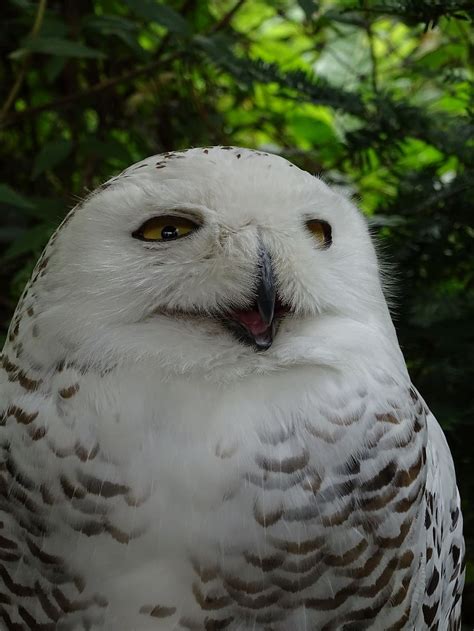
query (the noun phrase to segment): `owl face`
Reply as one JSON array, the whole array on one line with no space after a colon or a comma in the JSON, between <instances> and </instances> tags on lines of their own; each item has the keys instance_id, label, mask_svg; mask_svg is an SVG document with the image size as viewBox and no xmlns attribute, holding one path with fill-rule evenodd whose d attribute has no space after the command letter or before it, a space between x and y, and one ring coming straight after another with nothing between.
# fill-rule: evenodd
<instances>
[{"instance_id":1,"label":"owl face","mask_svg":"<svg viewBox=\"0 0 474 631\"><path fill-rule=\"evenodd\" d=\"M255 365L270 365L298 339L313 344L328 344L327 336L318 340L317 325L330 319L367 322L387 313L380 286L378 265L364 219L348 200L331 190L321 181L279 157L245 149L216 147L154 156L127 169L90 196L60 231L47 277L55 308L49 311L60 332L62 318L68 317L70 345L92 352L100 346L104 354L121 351L127 355L157 355L185 371L187 365L232 365L241 358Z\"/></svg>"}]
</instances>

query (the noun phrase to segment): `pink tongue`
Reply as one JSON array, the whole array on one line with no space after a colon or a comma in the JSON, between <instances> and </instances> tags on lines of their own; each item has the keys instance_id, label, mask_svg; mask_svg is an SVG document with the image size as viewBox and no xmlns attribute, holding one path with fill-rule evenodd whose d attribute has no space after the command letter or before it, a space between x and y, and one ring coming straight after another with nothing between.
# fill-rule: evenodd
<instances>
[{"instance_id":1,"label":"pink tongue","mask_svg":"<svg viewBox=\"0 0 474 631\"><path fill-rule=\"evenodd\" d=\"M236 311L235 314L236 319L241 323L254 335L258 335L265 332L269 327L262 319L259 312L256 310L252 310L248 311Z\"/></svg>"}]
</instances>

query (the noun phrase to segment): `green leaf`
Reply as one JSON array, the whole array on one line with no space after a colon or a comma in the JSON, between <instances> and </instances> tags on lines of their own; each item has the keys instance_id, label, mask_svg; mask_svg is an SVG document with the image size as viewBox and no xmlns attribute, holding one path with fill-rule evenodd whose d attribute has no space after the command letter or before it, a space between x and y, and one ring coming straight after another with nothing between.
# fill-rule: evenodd
<instances>
[{"instance_id":1,"label":"green leaf","mask_svg":"<svg viewBox=\"0 0 474 631\"><path fill-rule=\"evenodd\" d=\"M309 142L315 147L317 147L323 144L333 143L337 143L337 139L331 126L324 122L310 116L300 115L293 115L290 120L290 128L298 139Z\"/></svg>"},{"instance_id":2,"label":"green leaf","mask_svg":"<svg viewBox=\"0 0 474 631\"><path fill-rule=\"evenodd\" d=\"M7 205L16 207L21 208L30 209L34 208L34 204L24 196L18 193L8 185L0 182L0 203Z\"/></svg>"},{"instance_id":3,"label":"green leaf","mask_svg":"<svg viewBox=\"0 0 474 631\"><path fill-rule=\"evenodd\" d=\"M14 241L6 250L1 258L2 261L7 262L25 254L38 253L42 250L52 232L52 228L50 225L42 224L24 232L22 236Z\"/></svg>"},{"instance_id":4,"label":"green leaf","mask_svg":"<svg viewBox=\"0 0 474 631\"><path fill-rule=\"evenodd\" d=\"M128 19L122 17L111 15L101 15L97 16L93 15L85 18L82 23L84 28L104 36L115 36L121 40L136 53L142 57L147 54L140 45L138 39L137 33L140 25Z\"/></svg>"},{"instance_id":5,"label":"green leaf","mask_svg":"<svg viewBox=\"0 0 474 631\"><path fill-rule=\"evenodd\" d=\"M370 218L370 225L374 227L397 227L406 224L407 218L396 215L373 214Z\"/></svg>"},{"instance_id":6,"label":"green leaf","mask_svg":"<svg viewBox=\"0 0 474 631\"><path fill-rule=\"evenodd\" d=\"M7 244L12 242L21 237L24 231L24 230L16 226L8 226L8 225L4 227L0 227L0 244Z\"/></svg>"},{"instance_id":7,"label":"green leaf","mask_svg":"<svg viewBox=\"0 0 474 631\"><path fill-rule=\"evenodd\" d=\"M93 49L79 42L55 37L37 37L24 40L22 48L12 53L11 57L16 56L22 51L26 51L44 54L67 57L82 58L103 58L107 56L104 53L96 49Z\"/></svg>"},{"instance_id":8,"label":"green leaf","mask_svg":"<svg viewBox=\"0 0 474 631\"><path fill-rule=\"evenodd\" d=\"M314 14L319 8L319 3L314 0L298 0L299 5L304 12L307 20L311 20Z\"/></svg>"},{"instance_id":9,"label":"green leaf","mask_svg":"<svg viewBox=\"0 0 474 631\"><path fill-rule=\"evenodd\" d=\"M31 4L30 0L10 0L11 3L19 8L23 10L28 10L31 8Z\"/></svg>"},{"instance_id":10,"label":"green leaf","mask_svg":"<svg viewBox=\"0 0 474 631\"><path fill-rule=\"evenodd\" d=\"M54 83L54 82L62 71L67 61L66 57L52 56L47 61L43 66L45 74L47 79L50 84Z\"/></svg>"},{"instance_id":11,"label":"green leaf","mask_svg":"<svg viewBox=\"0 0 474 631\"><path fill-rule=\"evenodd\" d=\"M18 61L28 55L29 51L23 48L19 48L9 54L8 56L10 59Z\"/></svg>"},{"instance_id":12,"label":"green leaf","mask_svg":"<svg viewBox=\"0 0 474 631\"><path fill-rule=\"evenodd\" d=\"M32 179L36 178L45 171L53 168L65 160L72 150L72 144L71 140L61 139L56 141L52 141L44 145L36 157L33 168Z\"/></svg>"},{"instance_id":13,"label":"green leaf","mask_svg":"<svg viewBox=\"0 0 474 631\"><path fill-rule=\"evenodd\" d=\"M125 32L136 32L139 26L134 22L126 18L115 15L88 15L82 22L84 28L89 28L101 33L116 33L120 31Z\"/></svg>"},{"instance_id":14,"label":"green leaf","mask_svg":"<svg viewBox=\"0 0 474 631\"><path fill-rule=\"evenodd\" d=\"M68 31L68 27L66 23L59 16L52 13L46 12L44 19L41 26L41 37L45 38L48 37L66 38Z\"/></svg>"},{"instance_id":15,"label":"green leaf","mask_svg":"<svg viewBox=\"0 0 474 631\"><path fill-rule=\"evenodd\" d=\"M171 32L183 35L189 35L191 32L190 26L180 14L171 8L162 4L159 4L150 0L124 0L125 2L133 12L146 20L153 21L165 27Z\"/></svg>"}]
</instances>

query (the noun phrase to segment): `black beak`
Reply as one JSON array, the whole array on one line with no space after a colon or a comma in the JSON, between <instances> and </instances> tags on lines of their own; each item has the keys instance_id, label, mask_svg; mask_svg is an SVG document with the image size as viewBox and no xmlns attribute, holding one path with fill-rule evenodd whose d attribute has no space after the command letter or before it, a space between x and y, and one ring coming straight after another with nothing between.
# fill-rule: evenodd
<instances>
[{"instance_id":1,"label":"black beak","mask_svg":"<svg viewBox=\"0 0 474 631\"><path fill-rule=\"evenodd\" d=\"M258 286L256 303L262 320L268 325L272 323L275 311L276 293L274 274L270 255L266 249L261 244L259 251L259 267L260 277Z\"/></svg>"},{"instance_id":2,"label":"black beak","mask_svg":"<svg viewBox=\"0 0 474 631\"><path fill-rule=\"evenodd\" d=\"M275 332L275 325L274 320L276 296L276 291L274 274L270 255L263 245L260 243L259 252L259 272L260 276L257 289L256 305L262 321L267 325L267 329L263 332L253 337L253 342L257 351L262 351L266 350L272 345Z\"/></svg>"},{"instance_id":3,"label":"black beak","mask_svg":"<svg viewBox=\"0 0 474 631\"><path fill-rule=\"evenodd\" d=\"M276 330L275 313L277 298L274 274L270 254L260 242L258 253L257 286L254 304L250 308L232 312L231 317L226 321L226 325L240 341L253 346L256 351L266 351L272 344Z\"/></svg>"}]
</instances>

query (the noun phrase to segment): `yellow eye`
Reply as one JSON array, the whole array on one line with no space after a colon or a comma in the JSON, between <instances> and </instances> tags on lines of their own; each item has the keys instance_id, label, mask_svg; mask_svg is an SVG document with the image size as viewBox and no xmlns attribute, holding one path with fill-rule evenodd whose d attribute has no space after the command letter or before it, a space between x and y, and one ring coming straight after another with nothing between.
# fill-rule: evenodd
<instances>
[{"instance_id":1,"label":"yellow eye","mask_svg":"<svg viewBox=\"0 0 474 631\"><path fill-rule=\"evenodd\" d=\"M175 240L186 236L198 228L200 226L189 219L181 217L167 215L163 216L154 217L148 220L137 230L132 235L132 237L146 241L154 241L163 242Z\"/></svg>"},{"instance_id":2,"label":"yellow eye","mask_svg":"<svg viewBox=\"0 0 474 631\"><path fill-rule=\"evenodd\" d=\"M332 230L330 224L325 221L324 220L310 220L305 223L307 228L322 247L327 248L332 244Z\"/></svg>"}]
</instances>

